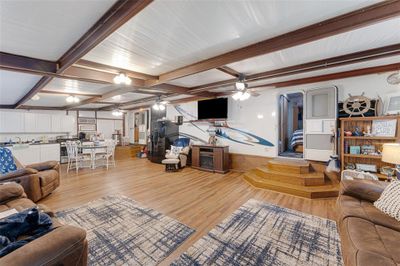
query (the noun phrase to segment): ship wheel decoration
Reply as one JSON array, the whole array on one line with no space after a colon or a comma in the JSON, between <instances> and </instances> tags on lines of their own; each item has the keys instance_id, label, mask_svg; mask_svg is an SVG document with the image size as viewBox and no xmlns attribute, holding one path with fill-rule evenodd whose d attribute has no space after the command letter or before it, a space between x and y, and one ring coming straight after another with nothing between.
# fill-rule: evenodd
<instances>
[{"instance_id":1,"label":"ship wheel decoration","mask_svg":"<svg viewBox=\"0 0 400 266\"><path fill-rule=\"evenodd\" d=\"M365 97L363 92L363 95L353 96L349 93L349 98L346 99L343 104L343 109L340 111L344 111L351 116L355 116L360 115L364 117L364 114L368 112L370 110L375 110L375 109L371 107L371 101L369 98Z\"/></svg>"}]
</instances>

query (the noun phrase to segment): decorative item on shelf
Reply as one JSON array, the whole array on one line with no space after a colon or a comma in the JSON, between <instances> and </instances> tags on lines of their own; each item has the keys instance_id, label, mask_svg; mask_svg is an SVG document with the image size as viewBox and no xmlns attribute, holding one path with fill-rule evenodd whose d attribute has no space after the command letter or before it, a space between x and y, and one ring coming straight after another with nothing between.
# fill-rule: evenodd
<instances>
[{"instance_id":1,"label":"decorative item on shelf","mask_svg":"<svg viewBox=\"0 0 400 266\"><path fill-rule=\"evenodd\" d=\"M376 152L375 147L374 145L362 145L361 148L361 153L365 155L375 155Z\"/></svg>"},{"instance_id":2,"label":"decorative item on shelf","mask_svg":"<svg viewBox=\"0 0 400 266\"><path fill-rule=\"evenodd\" d=\"M360 154L360 150L361 150L360 146L350 146L350 154L354 154L356 155Z\"/></svg>"},{"instance_id":3,"label":"decorative item on shelf","mask_svg":"<svg viewBox=\"0 0 400 266\"><path fill-rule=\"evenodd\" d=\"M344 131L345 136L351 136L354 134L352 132L348 130L349 131Z\"/></svg>"},{"instance_id":4,"label":"decorative item on shelf","mask_svg":"<svg viewBox=\"0 0 400 266\"><path fill-rule=\"evenodd\" d=\"M356 165L353 163L346 163L344 168L349 170L353 170L356 169Z\"/></svg>"},{"instance_id":5,"label":"decorative item on shelf","mask_svg":"<svg viewBox=\"0 0 400 266\"><path fill-rule=\"evenodd\" d=\"M368 164L356 163L356 169L361 171L372 172L376 173L377 172L377 168L376 165L372 164Z\"/></svg>"},{"instance_id":6,"label":"decorative item on shelf","mask_svg":"<svg viewBox=\"0 0 400 266\"><path fill-rule=\"evenodd\" d=\"M344 117L363 116L361 117L368 116L375 116L376 114L375 109L377 100L372 100L364 96L364 93L361 94L363 95L353 96L350 93L348 98L342 103L339 103L339 117Z\"/></svg>"},{"instance_id":7,"label":"decorative item on shelf","mask_svg":"<svg viewBox=\"0 0 400 266\"><path fill-rule=\"evenodd\" d=\"M394 172L396 172L396 178L393 179L397 179L400 173L398 166L399 164L400 166L400 143L386 143L383 145L382 156L382 161L396 165L396 168L393 168ZM392 176L388 176L388 180L393 180Z\"/></svg>"},{"instance_id":8,"label":"decorative item on shelf","mask_svg":"<svg viewBox=\"0 0 400 266\"><path fill-rule=\"evenodd\" d=\"M371 130L371 126L368 125L367 127L367 131L365 131L364 130L363 135L367 137L371 137L372 135Z\"/></svg>"},{"instance_id":9,"label":"decorative item on shelf","mask_svg":"<svg viewBox=\"0 0 400 266\"><path fill-rule=\"evenodd\" d=\"M216 132L216 128L211 126L210 126L207 131L209 134L208 144L215 146L216 145L218 140L217 141Z\"/></svg>"},{"instance_id":10,"label":"decorative item on shelf","mask_svg":"<svg viewBox=\"0 0 400 266\"><path fill-rule=\"evenodd\" d=\"M372 134L373 136L386 137L394 137L396 136L396 132L397 120L395 119L383 119L381 120L373 120L372 125Z\"/></svg>"},{"instance_id":11,"label":"decorative item on shelf","mask_svg":"<svg viewBox=\"0 0 400 266\"><path fill-rule=\"evenodd\" d=\"M361 132L359 127L356 127L354 132L351 134L354 136L362 136L362 132Z\"/></svg>"},{"instance_id":12,"label":"decorative item on shelf","mask_svg":"<svg viewBox=\"0 0 400 266\"><path fill-rule=\"evenodd\" d=\"M380 173L385 175L389 177L392 177L395 173L395 169L391 167L387 166L384 166L380 168Z\"/></svg>"}]
</instances>

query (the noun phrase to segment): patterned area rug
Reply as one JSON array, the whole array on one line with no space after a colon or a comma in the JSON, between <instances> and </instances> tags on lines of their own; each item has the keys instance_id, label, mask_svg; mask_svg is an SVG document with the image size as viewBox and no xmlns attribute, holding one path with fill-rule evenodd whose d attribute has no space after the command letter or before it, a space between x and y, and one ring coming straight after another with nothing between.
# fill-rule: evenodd
<instances>
[{"instance_id":1,"label":"patterned area rug","mask_svg":"<svg viewBox=\"0 0 400 266\"><path fill-rule=\"evenodd\" d=\"M194 230L179 222L152 209L141 206L132 199L122 196L108 196L89 203L81 207L58 212L57 216L63 223L73 225L79 226L86 229L89 246L89 265L156 265L171 253L194 232Z\"/></svg>"},{"instance_id":2,"label":"patterned area rug","mask_svg":"<svg viewBox=\"0 0 400 266\"><path fill-rule=\"evenodd\" d=\"M250 200L206 235L199 240L175 261L171 265L301 265L343 265L340 246L340 240L335 222L296 211L268 204L254 200Z\"/></svg>"}]
</instances>

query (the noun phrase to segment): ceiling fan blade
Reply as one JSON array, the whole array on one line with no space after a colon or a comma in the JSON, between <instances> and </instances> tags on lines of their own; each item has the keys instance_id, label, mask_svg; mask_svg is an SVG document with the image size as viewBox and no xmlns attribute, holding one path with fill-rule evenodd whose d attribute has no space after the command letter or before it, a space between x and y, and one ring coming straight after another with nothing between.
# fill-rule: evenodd
<instances>
[{"instance_id":1,"label":"ceiling fan blade","mask_svg":"<svg viewBox=\"0 0 400 266\"><path fill-rule=\"evenodd\" d=\"M256 97L260 96L262 94L252 91L247 91L249 92L251 96Z\"/></svg>"}]
</instances>

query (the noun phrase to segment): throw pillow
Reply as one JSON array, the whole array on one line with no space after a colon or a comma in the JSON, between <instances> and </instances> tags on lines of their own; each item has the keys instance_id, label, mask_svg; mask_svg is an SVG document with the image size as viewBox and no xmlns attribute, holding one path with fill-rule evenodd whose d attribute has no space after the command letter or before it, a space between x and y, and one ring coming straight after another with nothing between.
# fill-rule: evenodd
<instances>
[{"instance_id":1,"label":"throw pillow","mask_svg":"<svg viewBox=\"0 0 400 266\"><path fill-rule=\"evenodd\" d=\"M171 154L176 155L174 156L178 156L180 153L182 149L182 147L179 147L171 145Z\"/></svg>"},{"instance_id":2,"label":"throw pillow","mask_svg":"<svg viewBox=\"0 0 400 266\"><path fill-rule=\"evenodd\" d=\"M374 206L379 209L379 210L392 217L399 221L400 221L400 181L393 181L388 185L382 193L379 199L375 202L374 201Z\"/></svg>"},{"instance_id":3,"label":"throw pillow","mask_svg":"<svg viewBox=\"0 0 400 266\"><path fill-rule=\"evenodd\" d=\"M14 159L10 150L7 148L0 147L0 174L5 174L9 172L17 170L17 168L15 164Z\"/></svg>"}]
</instances>

